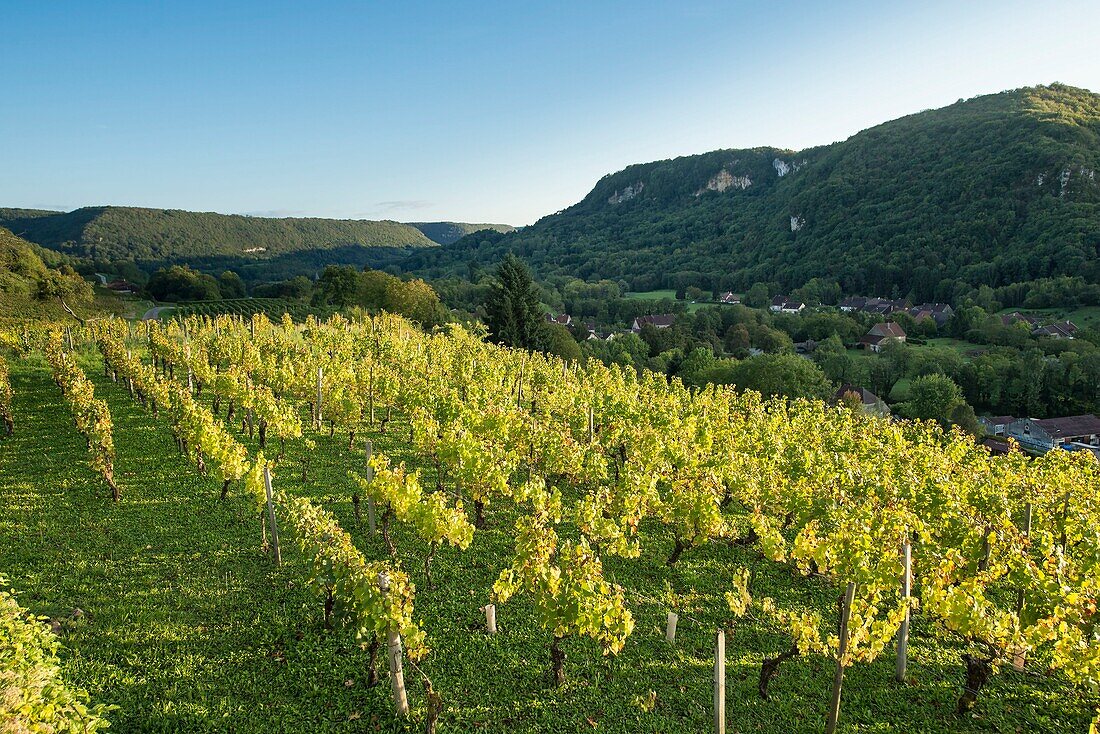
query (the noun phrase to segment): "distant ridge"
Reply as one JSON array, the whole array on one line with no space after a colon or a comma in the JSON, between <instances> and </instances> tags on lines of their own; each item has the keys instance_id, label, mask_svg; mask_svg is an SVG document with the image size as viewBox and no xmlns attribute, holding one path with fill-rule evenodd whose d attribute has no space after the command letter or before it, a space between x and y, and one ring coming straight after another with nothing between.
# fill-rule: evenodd
<instances>
[{"instance_id":1,"label":"distant ridge","mask_svg":"<svg viewBox=\"0 0 1100 734\"><path fill-rule=\"evenodd\" d=\"M210 271L233 269L249 280L272 280L304 274L313 275L327 264L382 267L415 250L452 243L467 234L484 229L505 232L513 230L508 225L449 222L426 222L407 224L394 221L346 220L315 218L279 218L132 207L98 206L63 212L32 209L0 208L0 224L24 239L61 254L94 262L99 269L110 270L110 263L133 261L148 272L166 264L184 263Z\"/></svg>"},{"instance_id":2,"label":"distant ridge","mask_svg":"<svg viewBox=\"0 0 1100 734\"><path fill-rule=\"evenodd\" d=\"M36 210L0 209L0 224L28 240L72 256L108 260L175 261L214 256L271 258L303 250L323 250L350 246L404 248L433 247L437 244L415 227L392 221L344 220L313 218L278 218L133 207L104 206L82 208L69 212L44 212Z\"/></svg>"},{"instance_id":3,"label":"distant ridge","mask_svg":"<svg viewBox=\"0 0 1100 734\"><path fill-rule=\"evenodd\" d=\"M489 230L500 233L512 232L516 229L510 225L500 224L476 223L444 222L410 222L409 225L418 229L428 238L441 245L450 245L467 235L480 231Z\"/></svg>"},{"instance_id":4,"label":"distant ridge","mask_svg":"<svg viewBox=\"0 0 1100 734\"><path fill-rule=\"evenodd\" d=\"M1100 281L1100 96L1086 90L1055 84L982 96L878 125L838 143L797 152L776 148L725 150L631 166L602 178L581 202L510 234L474 233L446 248L411 252L402 266L425 277L464 274L471 264L491 265L510 250L531 263L540 274L624 280L630 289L640 291L689 285L738 291L760 281L788 290L818 276L838 280L845 292L907 295L920 300L946 300L960 287L997 286L1066 274Z\"/></svg>"}]
</instances>

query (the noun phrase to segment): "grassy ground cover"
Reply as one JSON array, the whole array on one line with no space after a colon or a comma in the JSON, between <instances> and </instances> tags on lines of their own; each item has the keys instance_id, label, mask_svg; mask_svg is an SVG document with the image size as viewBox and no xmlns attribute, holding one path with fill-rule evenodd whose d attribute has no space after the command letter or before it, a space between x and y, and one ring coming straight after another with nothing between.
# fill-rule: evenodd
<instances>
[{"instance_id":1,"label":"grassy ground cover","mask_svg":"<svg viewBox=\"0 0 1100 734\"><path fill-rule=\"evenodd\" d=\"M11 360L17 433L0 443L0 565L31 610L62 620L64 674L98 701L120 706L112 715L115 731L404 731L391 712L388 687L366 688L366 654L346 633L323 630L321 606L305 586L306 568L288 540L278 569L259 551L260 525L237 487L220 503L215 479L202 479L176 450L166 424L145 414L122 387L104 379L99 359L88 350L81 361L115 420L116 475L124 496L116 506L85 463L85 448L41 359ZM799 577L743 548L718 544L690 551L671 571L663 564L673 542L663 529L652 526L640 560L609 559L606 572L626 588L637 626L621 655L610 661L589 640L566 640L568 683L556 690L548 682L548 633L542 631L529 604L521 597L497 607L500 635L487 636L481 611L493 582L512 554L514 511L504 503L489 508L490 529L478 532L469 551L441 548L432 567L437 589L428 592L421 567L425 546L399 526L394 529L400 557L418 586L416 607L434 649L420 666L445 701L441 732L702 732L710 730L712 634L727 623L728 723L730 732L820 731L833 670L822 658L793 660L781 668L767 703L755 694L760 661L790 644L761 619L731 620L723 595L737 566L753 568L752 593L832 615L839 591L817 579ZM1055 679L1003 672L983 694L973 715L958 719L953 712L963 675L958 646L937 636L918 613L910 646L910 684L894 683L892 655L851 669L845 685L841 732L1087 732L1090 702ZM332 510L368 558L382 558L384 547L354 516L347 470L363 467L362 444L349 453L346 437L322 435L310 456L307 477L301 475L304 444L290 441L275 482ZM399 423L374 438L377 449L415 463L402 449L407 430ZM407 667L414 730L423 715L424 695L417 670ZM682 614L676 645L665 643L662 630L669 608ZM642 703L652 690L656 698L651 712Z\"/></svg>"}]
</instances>

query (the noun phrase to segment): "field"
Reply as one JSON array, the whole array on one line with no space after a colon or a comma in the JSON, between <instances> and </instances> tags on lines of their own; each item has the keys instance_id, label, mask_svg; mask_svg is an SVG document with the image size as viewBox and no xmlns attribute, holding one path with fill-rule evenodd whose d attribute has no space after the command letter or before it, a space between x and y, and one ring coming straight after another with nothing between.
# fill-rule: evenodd
<instances>
[{"instance_id":1,"label":"field","mask_svg":"<svg viewBox=\"0 0 1100 734\"><path fill-rule=\"evenodd\" d=\"M1051 320L1069 320L1082 329L1100 327L1100 306L1085 306L1076 308L1069 307L1063 308L1044 308L1040 309L1010 308L1003 309L999 314L1006 314L1017 311L1038 316L1045 322Z\"/></svg>"},{"instance_id":2,"label":"field","mask_svg":"<svg viewBox=\"0 0 1100 734\"><path fill-rule=\"evenodd\" d=\"M308 572L295 547L285 546L283 567L275 567L259 549L261 528L238 487L220 502L217 481L201 478L176 449L166 424L145 413L122 388L103 377L102 361L94 350L84 347L79 361L112 411L122 501L115 505L87 466L84 442L74 428L44 360L11 358L16 435L0 442L0 567L32 611L61 620L64 674L98 701L115 705L112 731L403 731L421 728L426 697L417 670L408 671L413 724L397 723L386 685L366 687L366 653L345 632L324 630L320 606L305 585ZM479 530L469 551L441 548L433 566L437 589L428 590L421 567L424 546L400 523L393 529L400 559L417 584L416 619L424 621L432 651L420 666L444 701L440 731L621 732L700 732L710 730L712 632L725 626L730 732L818 731L824 718L833 667L820 657L787 662L771 686L772 700L762 702L755 691L761 661L790 643L761 618L732 619L723 597L735 566L747 566L754 571L753 592L787 606L829 613L836 608L836 588L817 577L797 577L749 549L717 542L688 552L673 570L664 565L673 537L658 524L646 528L647 542L640 560L606 559L606 574L624 586L637 626L618 657L605 659L591 641L570 637L564 642L568 683L557 689L549 683L548 638L525 596L498 606L499 635L488 636L480 610L496 577L514 553L516 509L504 503L489 511L490 529ZM918 612L910 645L909 684L894 683L892 655L849 669L839 732L1086 732L1092 704L1056 677L1003 673L992 680L972 714L958 719L953 712L962 678L961 648L943 637ZM362 470L365 453L346 449L347 438L319 434L304 481L298 468L308 452L303 441L290 441L277 484L332 511L368 559L386 555L380 538L370 535L353 513L348 470ZM406 428L400 422L370 436L378 449L425 468L423 459L406 451ZM664 641L665 615L672 608L682 616L675 645ZM253 453L258 445L243 434L236 435Z\"/></svg>"},{"instance_id":3,"label":"field","mask_svg":"<svg viewBox=\"0 0 1100 734\"><path fill-rule=\"evenodd\" d=\"M713 302L705 301L694 302L680 301L676 298L676 291L673 289L663 289L643 292L629 292L624 294L624 298L631 300L666 300L679 302L685 305L688 313L693 313L703 308L721 305Z\"/></svg>"}]
</instances>

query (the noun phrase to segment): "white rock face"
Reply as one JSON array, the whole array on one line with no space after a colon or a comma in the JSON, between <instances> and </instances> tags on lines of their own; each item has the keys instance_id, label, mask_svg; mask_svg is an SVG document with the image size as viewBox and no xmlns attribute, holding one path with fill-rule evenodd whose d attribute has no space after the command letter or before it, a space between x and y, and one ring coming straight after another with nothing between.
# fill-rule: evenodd
<instances>
[{"instance_id":1,"label":"white rock face","mask_svg":"<svg viewBox=\"0 0 1100 734\"><path fill-rule=\"evenodd\" d=\"M620 192L616 191L608 200L608 204L617 205L635 198L644 188L644 184L641 180L633 184L628 186Z\"/></svg>"},{"instance_id":2,"label":"white rock face","mask_svg":"<svg viewBox=\"0 0 1100 734\"><path fill-rule=\"evenodd\" d=\"M706 185L695 193L697 197L708 191L724 192L730 189L744 190L748 188L753 184L748 175L740 176L735 176L726 169L722 169L708 181Z\"/></svg>"},{"instance_id":3,"label":"white rock face","mask_svg":"<svg viewBox=\"0 0 1100 734\"><path fill-rule=\"evenodd\" d=\"M1071 172L1069 168L1066 168L1061 171L1059 178L1059 187L1060 185L1059 195L1063 196L1070 180L1071 176Z\"/></svg>"},{"instance_id":4,"label":"white rock face","mask_svg":"<svg viewBox=\"0 0 1100 734\"><path fill-rule=\"evenodd\" d=\"M802 229L805 225L805 220L800 216L795 215L790 217L790 227L792 232L796 232Z\"/></svg>"},{"instance_id":5,"label":"white rock face","mask_svg":"<svg viewBox=\"0 0 1100 734\"><path fill-rule=\"evenodd\" d=\"M773 160L773 166L775 169L778 176L783 177L792 170L792 165L785 162L777 158Z\"/></svg>"}]
</instances>

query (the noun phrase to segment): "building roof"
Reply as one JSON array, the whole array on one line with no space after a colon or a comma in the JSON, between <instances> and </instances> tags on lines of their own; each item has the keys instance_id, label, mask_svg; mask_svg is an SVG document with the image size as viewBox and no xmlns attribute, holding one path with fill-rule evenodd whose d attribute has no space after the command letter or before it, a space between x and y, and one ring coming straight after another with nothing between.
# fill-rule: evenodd
<instances>
[{"instance_id":1,"label":"building roof","mask_svg":"<svg viewBox=\"0 0 1100 734\"><path fill-rule=\"evenodd\" d=\"M991 425L1006 425L1014 422L1017 420L1014 416L1006 415L1000 416L984 416L978 419Z\"/></svg>"},{"instance_id":2,"label":"building roof","mask_svg":"<svg viewBox=\"0 0 1100 734\"><path fill-rule=\"evenodd\" d=\"M675 315L671 314L660 314L656 315L637 316L636 321L639 327L643 326L648 324L658 328L671 326L675 320Z\"/></svg>"},{"instance_id":3,"label":"building roof","mask_svg":"<svg viewBox=\"0 0 1100 734\"><path fill-rule=\"evenodd\" d=\"M1070 337L1071 339L1078 329L1076 325L1069 321L1058 322L1036 329L1032 334L1043 336Z\"/></svg>"},{"instance_id":4,"label":"building roof","mask_svg":"<svg viewBox=\"0 0 1100 734\"><path fill-rule=\"evenodd\" d=\"M1024 322L1035 326L1039 321L1037 317L1025 314L1015 310L1014 312L1007 314L1001 316L1001 321L1003 325L1010 326L1018 322Z\"/></svg>"},{"instance_id":5,"label":"building roof","mask_svg":"<svg viewBox=\"0 0 1100 734\"><path fill-rule=\"evenodd\" d=\"M928 310L934 313L942 313L953 310L949 304L937 302L935 303L924 303L917 306L914 308L921 310Z\"/></svg>"},{"instance_id":6,"label":"building roof","mask_svg":"<svg viewBox=\"0 0 1100 734\"><path fill-rule=\"evenodd\" d=\"M835 393L831 401L832 404L838 404L847 394L854 394L858 396L863 405L875 405L882 401L880 398L867 389L850 384L844 384Z\"/></svg>"},{"instance_id":7,"label":"building roof","mask_svg":"<svg viewBox=\"0 0 1100 734\"><path fill-rule=\"evenodd\" d=\"M1034 422L1055 439L1076 437L1085 435L1100 434L1100 418L1092 414L1045 419L1033 419Z\"/></svg>"},{"instance_id":8,"label":"building roof","mask_svg":"<svg viewBox=\"0 0 1100 734\"><path fill-rule=\"evenodd\" d=\"M885 338L905 338L906 334L900 325L894 322L881 322L874 325L868 333L868 336L879 336Z\"/></svg>"},{"instance_id":9,"label":"building roof","mask_svg":"<svg viewBox=\"0 0 1100 734\"><path fill-rule=\"evenodd\" d=\"M1018 445L1000 437L987 436L981 439L979 443L989 449L993 455L1007 455L1014 451L1020 451Z\"/></svg>"}]
</instances>

